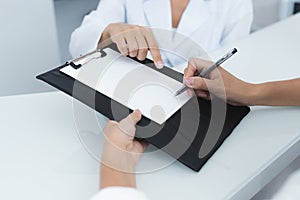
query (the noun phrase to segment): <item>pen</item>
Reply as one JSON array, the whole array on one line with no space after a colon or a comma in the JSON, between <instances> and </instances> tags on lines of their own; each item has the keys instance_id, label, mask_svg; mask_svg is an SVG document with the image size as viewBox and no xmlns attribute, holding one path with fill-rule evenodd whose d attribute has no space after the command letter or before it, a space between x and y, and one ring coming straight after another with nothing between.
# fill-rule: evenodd
<instances>
[{"instance_id":1,"label":"pen","mask_svg":"<svg viewBox=\"0 0 300 200\"><path fill-rule=\"evenodd\" d=\"M205 77L211 73L209 72L211 72L227 60L231 57L236 53L237 53L237 49L235 48L233 49L228 53L220 59L205 70L201 72L198 76L203 77ZM185 85L177 91L175 95L176 96L180 95L181 94L189 88Z\"/></svg>"}]
</instances>

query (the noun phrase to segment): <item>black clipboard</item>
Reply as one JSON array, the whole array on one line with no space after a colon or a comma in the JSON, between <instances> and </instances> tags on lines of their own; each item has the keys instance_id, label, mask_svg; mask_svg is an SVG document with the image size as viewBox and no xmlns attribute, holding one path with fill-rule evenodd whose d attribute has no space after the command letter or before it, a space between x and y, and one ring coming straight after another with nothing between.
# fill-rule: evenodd
<instances>
[{"instance_id":1,"label":"black clipboard","mask_svg":"<svg viewBox=\"0 0 300 200\"><path fill-rule=\"evenodd\" d=\"M157 124L147 118L143 117L139 123L135 137L144 139L153 145L163 150L194 171L199 171L206 162L216 151L239 123L250 111L250 107L242 106L237 107L226 104L222 99L214 98L211 102L197 97L193 97L179 110L162 125ZM109 119L118 121L126 117L130 109L119 103L68 76L59 70L71 64L74 67L81 67L76 65L72 62L68 62L61 66L44 73L37 76L37 79L41 80L58 89L87 105L104 115ZM167 67L159 70L154 66L153 61L148 59L141 61L133 59L182 83L183 75ZM152 130L156 133L149 135L142 131L151 123L151 128L147 132ZM110 48L118 52L117 48L114 44L100 50L105 54L105 49ZM213 144L207 151L203 148L208 143ZM73 94L73 88L76 82L76 94ZM112 105L114 107L114 114L111 109ZM209 143L207 138L212 138ZM198 110L194 111L197 106ZM117 115L115 109L118 110ZM215 136L215 141L212 140Z\"/></svg>"}]
</instances>

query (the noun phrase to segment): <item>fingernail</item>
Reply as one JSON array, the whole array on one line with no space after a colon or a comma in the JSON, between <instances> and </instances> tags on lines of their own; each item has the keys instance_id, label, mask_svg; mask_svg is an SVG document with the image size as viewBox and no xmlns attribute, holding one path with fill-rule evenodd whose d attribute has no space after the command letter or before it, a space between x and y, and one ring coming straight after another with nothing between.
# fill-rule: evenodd
<instances>
[{"instance_id":1,"label":"fingernail","mask_svg":"<svg viewBox=\"0 0 300 200\"><path fill-rule=\"evenodd\" d=\"M140 113L140 110L139 109L135 109L134 112L136 113Z\"/></svg>"},{"instance_id":2,"label":"fingernail","mask_svg":"<svg viewBox=\"0 0 300 200\"><path fill-rule=\"evenodd\" d=\"M141 111L139 109L135 109L137 110L134 110L134 114L140 116L141 115Z\"/></svg>"},{"instance_id":3,"label":"fingernail","mask_svg":"<svg viewBox=\"0 0 300 200\"><path fill-rule=\"evenodd\" d=\"M159 61L155 62L155 64L158 69L162 69L164 67L164 63L162 61Z\"/></svg>"},{"instance_id":4,"label":"fingernail","mask_svg":"<svg viewBox=\"0 0 300 200\"><path fill-rule=\"evenodd\" d=\"M185 80L188 85L193 85L194 83L194 79L190 78L188 78L186 79Z\"/></svg>"}]
</instances>

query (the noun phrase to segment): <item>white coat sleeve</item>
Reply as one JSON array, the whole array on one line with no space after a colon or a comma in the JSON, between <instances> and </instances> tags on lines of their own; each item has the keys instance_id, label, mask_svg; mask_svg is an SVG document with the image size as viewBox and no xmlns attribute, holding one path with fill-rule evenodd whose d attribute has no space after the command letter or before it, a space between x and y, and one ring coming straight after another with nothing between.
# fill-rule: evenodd
<instances>
[{"instance_id":1,"label":"white coat sleeve","mask_svg":"<svg viewBox=\"0 0 300 200\"><path fill-rule=\"evenodd\" d=\"M96 10L92 11L91 13L84 17L83 21L80 27L79 27L72 33L70 41L69 49L71 54L74 58L87 53L97 48L97 45L102 33L109 23L125 22L126 18L125 4L125 0L101 0Z\"/></svg>"},{"instance_id":2,"label":"white coat sleeve","mask_svg":"<svg viewBox=\"0 0 300 200\"><path fill-rule=\"evenodd\" d=\"M235 5L230 8L227 17L228 21L223 33L221 44L222 45L238 40L248 35L249 35L253 21L253 5L252 0L235 0Z\"/></svg>"},{"instance_id":3,"label":"white coat sleeve","mask_svg":"<svg viewBox=\"0 0 300 200\"><path fill-rule=\"evenodd\" d=\"M144 193L134 188L122 187L107 187L98 192L91 200L120 200L118 199L127 200L148 200Z\"/></svg>"}]
</instances>

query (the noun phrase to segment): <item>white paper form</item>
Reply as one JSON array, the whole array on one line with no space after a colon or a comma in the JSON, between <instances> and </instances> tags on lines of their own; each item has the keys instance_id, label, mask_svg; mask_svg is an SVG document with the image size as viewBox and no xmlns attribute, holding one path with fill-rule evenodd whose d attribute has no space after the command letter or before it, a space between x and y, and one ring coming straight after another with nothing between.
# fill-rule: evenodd
<instances>
[{"instance_id":1,"label":"white paper form","mask_svg":"<svg viewBox=\"0 0 300 200\"><path fill-rule=\"evenodd\" d=\"M122 55L115 51L110 49L105 49L106 56L102 58L100 56L100 52L95 53L76 63L77 64L83 64L79 69L75 69L71 66L64 67L60 71L88 86L131 109L134 110L139 109L143 115L161 125L186 103L191 98L186 92L176 97L175 94L177 90L181 88L183 84L171 78L148 67Z\"/></svg>"}]
</instances>

